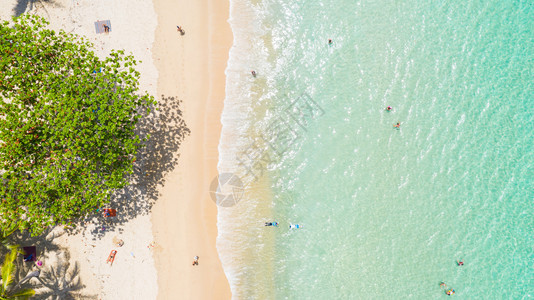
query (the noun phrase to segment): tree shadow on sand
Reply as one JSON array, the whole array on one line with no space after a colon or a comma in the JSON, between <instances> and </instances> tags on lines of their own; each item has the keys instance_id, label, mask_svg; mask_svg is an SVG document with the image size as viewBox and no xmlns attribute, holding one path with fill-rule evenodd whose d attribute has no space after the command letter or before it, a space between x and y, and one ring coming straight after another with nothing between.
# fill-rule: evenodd
<instances>
[{"instance_id":1,"label":"tree shadow on sand","mask_svg":"<svg viewBox=\"0 0 534 300\"><path fill-rule=\"evenodd\" d=\"M62 236L64 232L56 230L53 228L47 228L43 233L38 236L31 236L29 232L26 231L22 233L17 232L11 236L12 242L14 244L20 245L21 247L34 246L36 247L37 253L38 258L45 253L57 251L61 249L54 241L55 238ZM17 264L17 268L20 270L25 270L28 268L23 264Z\"/></svg>"},{"instance_id":2,"label":"tree shadow on sand","mask_svg":"<svg viewBox=\"0 0 534 300\"><path fill-rule=\"evenodd\" d=\"M28 232L22 233L16 233L11 236L13 244L18 244L22 247L27 246L35 246L37 259L45 262L45 267L41 268L39 277L20 282L29 274L38 269L34 261L24 262L22 254L19 254L14 262L16 266L14 277L14 282L20 288L30 288L36 290L36 295L30 299L98 299L97 295L83 295L82 291L85 286L81 283L78 261L71 267L70 259L70 255L68 250L56 244L54 240L64 234L61 230L47 229L41 236L31 237Z\"/></svg>"},{"instance_id":3,"label":"tree shadow on sand","mask_svg":"<svg viewBox=\"0 0 534 300\"><path fill-rule=\"evenodd\" d=\"M18 17L19 16L26 12L32 11L32 10L37 8L38 7L43 8L48 15L48 11L46 10L46 6L49 5L58 6L58 4L54 1L56 0L17 0L17 2L14 8L13 7L13 12L14 16Z\"/></svg>"},{"instance_id":4,"label":"tree shadow on sand","mask_svg":"<svg viewBox=\"0 0 534 300\"><path fill-rule=\"evenodd\" d=\"M116 192L111 199L109 207L117 210L116 217L104 217L101 210L78 224L76 228L67 229L69 234L76 234L85 228L89 222L98 226L88 227L94 240L101 238L108 232L121 231L116 228L137 216L148 214L159 196L158 187L165 184L165 176L177 166L179 157L178 150L183 141L190 133L183 119L183 113L179 105L183 102L176 97L166 97L162 95L157 105L157 110L151 110L149 114L141 119L138 125L138 134L142 137L150 136L144 148L140 151L134 164L134 172L129 180L130 185Z\"/></svg>"},{"instance_id":5,"label":"tree shadow on sand","mask_svg":"<svg viewBox=\"0 0 534 300\"><path fill-rule=\"evenodd\" d=\"M69 252L64 250L57 254L57 262L54 266L42 269L40 276L35 280L40 283L35 286L36 294L32 299L58 299L97 299L97 295L83 295L81 292L85 286L81 281L80 276L80 271L78 262L74 262L74 266L71 266Z\"/></svg>"}]
</instances>

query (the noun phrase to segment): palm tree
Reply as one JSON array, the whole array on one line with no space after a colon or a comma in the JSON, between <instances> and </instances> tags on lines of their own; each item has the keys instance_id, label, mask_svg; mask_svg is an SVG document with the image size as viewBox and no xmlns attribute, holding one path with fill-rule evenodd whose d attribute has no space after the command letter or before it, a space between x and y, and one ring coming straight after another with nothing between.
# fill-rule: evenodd
<instances>
[{"instance_id":1,"label":"palm tree","mask_svg":"<svg viewBox=\"0 0 534 300\"><path fill-rule=\"evenodd\" d=\"M18 246L11 246L11 251L6 256L4 262L1 267L1 275L2 281L0 285L0 300L6 300L11 299L24 300L28 299L36 293L33 289L22 289L13 291L9 291L13 284L14 276L16 267L14 262L18 253Z\"/></svg>"},{"instance_id":2,"label":"palm tree","mask_svg":"<svg viewBox=\"0 0 534 300\"><path fill-rule=\"evenodd\" d=\"M10 227L12 228L6 229L0 229L0 242L2 246L10 250L15 249L13 248L19 249L19 247L20 246L11 244L9 240L9 236L17 230L17 227L15 226ZM21 250L18 251L21 253Z\"/></svg>"}]
</instances>

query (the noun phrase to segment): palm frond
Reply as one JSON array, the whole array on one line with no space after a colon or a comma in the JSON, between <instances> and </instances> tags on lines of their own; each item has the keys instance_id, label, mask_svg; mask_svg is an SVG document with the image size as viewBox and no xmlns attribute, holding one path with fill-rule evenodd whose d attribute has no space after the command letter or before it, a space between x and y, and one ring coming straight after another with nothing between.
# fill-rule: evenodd
<instances>
[{"instance_id":1,"label":"palm frond","mask_svg":"<svg viewBox=\"0 0 534 300\"><path fill-rule=\"evenodd\" d=\"M0 243L2 246L11 250L12 245L9 240L9 236L14 233L17 229L17 227L15 226L11 226L11 228L5 229L0 229ZM17 247L19 246L17 245L16 245Z\"/></svg>"},{"instance_id":2,"label":"palm frond","mask_svg":"<svg viewBox=\"0 0 534 300\"><path fill-rule=\"evenodd\" d=\"M5 230L0 230L2 234L1 234L0 238L2 239L6 239L7 238L18 229L17 228L16 226L10 226L12 227Z\"/></svg>"},{"instance_id":3,"label":"palm frond","mask_svg":"<svg viewBox=\"0 0 534 300\"><path fill-rule=\"evenodd\" d=\"M9 296L12 298L18 300L26 300L35 295L35 291L32 289L22 289L11 295Z\"/></svg>"},{"instance_id":4,"label":"palm frond","mask_svg":"<svg viewBox=\"0 0 534 300\"><path fill-rule=\"evenodd\" d=\"M7 291L8 287L12 284L13 280L13 272L15 268L15 264L13 263L15 259L17 254L17 250L16 249L12 249L10 253L6 254L6 256L3 264L1 268L2 283L2 287L4 292Z\"/></svg>"},{"instance_id":5,"label":"palm frond","mask_svg":"<svg viewBox=\"0 0 534 300\"><path fill-rule=\"evenodd\" d=\"M14 250L18 253L21 254L25 254L23 249L19 246L21 245L14 245L10 244L5 247L12 251Z\"/></svg>"}]
</instances>

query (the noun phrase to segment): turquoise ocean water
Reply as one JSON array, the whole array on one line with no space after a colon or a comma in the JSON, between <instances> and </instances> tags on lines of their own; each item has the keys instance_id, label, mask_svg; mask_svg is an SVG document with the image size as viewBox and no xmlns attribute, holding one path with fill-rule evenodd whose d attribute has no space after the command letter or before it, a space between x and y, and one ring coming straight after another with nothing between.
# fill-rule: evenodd
<instances>
[{"instance_id":1,"label":"turquoise ocean water","mask_svg":"<svg viewBox=\"0 0 534 300\"><path fill-rule=\"evenodd\" d=\"M245 188L236 205L219 209L219 234L217 245L235 299L447 299L440 281L455 289L458 299L534 299L534 80L534 1L465 1L231 0L231 25L235 36L227 70L227 94L222 120L219 172L239 175ZM262 226L267 221L279 221L278 228ZM302 225L300 229L288 229L289 223ZM458 267L455 260L462 259L466 265ZM402 123L397 131L392 125Z\"/></svg>"}]
</instances>

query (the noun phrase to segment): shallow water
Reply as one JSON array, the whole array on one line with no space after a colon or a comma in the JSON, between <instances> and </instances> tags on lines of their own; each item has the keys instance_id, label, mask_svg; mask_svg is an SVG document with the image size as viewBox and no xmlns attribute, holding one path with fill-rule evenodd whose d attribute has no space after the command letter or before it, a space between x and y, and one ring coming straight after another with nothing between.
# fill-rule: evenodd
<instances>
[{"instance_id":1,"label":"shallow water","mask_svg":"<svg viewBox=\"0 0 534 300\"><path fill-rule=\"evenodd\" d=\"M235 38L227 70L227 95L222 121L219 171L237 174L245 184L245 193L236 206L220 208L218 247L235 299L433 299L447 296L439 285L442 280L462 299L530 299L534 296L533 247L533 109L534 6L529 1L456 1L393 3L385 1L358 1L232 0L230 21ZM263 227L264 221L278 220L279 228ZM302 229L290 230L288 224L300 224ZM465 266L456 267L456 259L464 259ZM399 130L392 126L401 122Z\"/></svg>"}]
</instances>

